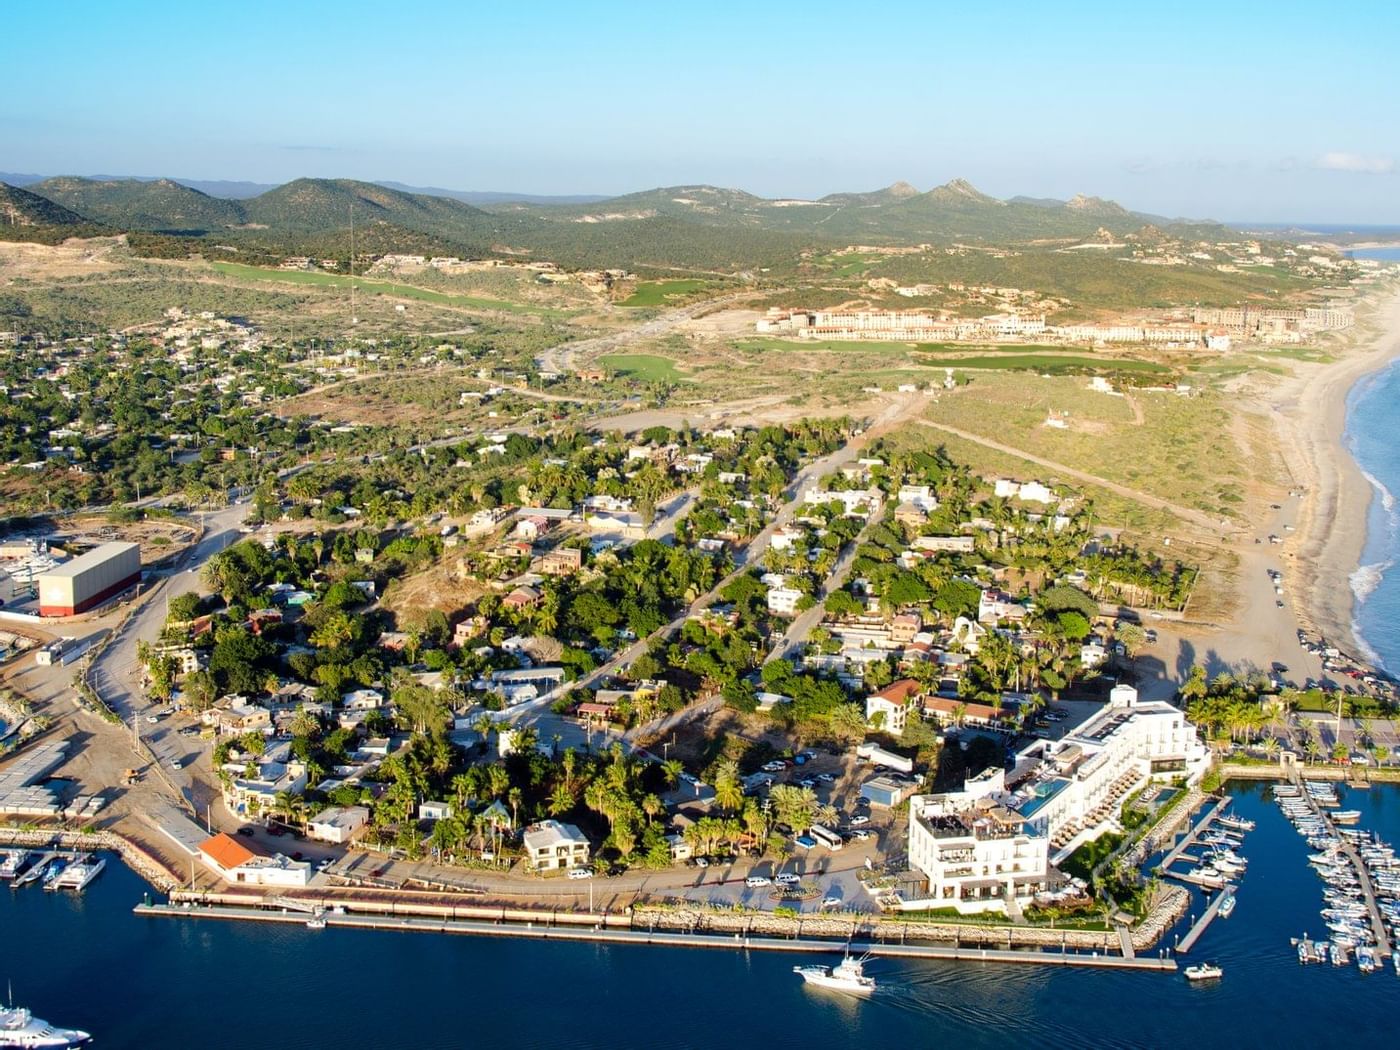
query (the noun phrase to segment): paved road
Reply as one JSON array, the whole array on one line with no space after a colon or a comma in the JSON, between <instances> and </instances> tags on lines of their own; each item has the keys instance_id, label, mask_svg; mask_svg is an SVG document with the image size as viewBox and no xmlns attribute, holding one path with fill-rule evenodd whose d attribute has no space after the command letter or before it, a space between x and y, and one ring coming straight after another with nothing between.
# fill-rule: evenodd
<instances>
[{"instance_id":1,"label":"paved road","mask_svg":"<svg viewBox=\"0 0 1400 1050\"><path fill-rule=\"evenodd\" d=\"M205 803L202 794L192 792L189 774L174 768L176 761L184 765L196 758L203 750L174 731L167 722L152 728L144 720L154 706L140 689L142 671L137 655L138 642L158 640L167 617L169 599L200 590L202 568L211 556L242 538L238 529L250 509L247 505L233 505L205 516L205 535L194 549L186 553L174 570L148 590L143 605L118 629L110 642L92 664L89 680L99 694L129 725L134 718L163 771L197 806Z\"/></svg>"},{"instance_id":2,"label":"paved road","mask_svg":"<svg viewBox=\"0 0 1400 1050\"><path fill-rule=\"evenodd\" d=\"M765 664L787 656L805 644L812 630L822 622L825 612L823 603L827 597L843 586L850 573L860 545L877 519L872 517L853 540L843 549L837 561L817 592L817 604L794 617L765 660Z\"/></svg>"}]
</instances>

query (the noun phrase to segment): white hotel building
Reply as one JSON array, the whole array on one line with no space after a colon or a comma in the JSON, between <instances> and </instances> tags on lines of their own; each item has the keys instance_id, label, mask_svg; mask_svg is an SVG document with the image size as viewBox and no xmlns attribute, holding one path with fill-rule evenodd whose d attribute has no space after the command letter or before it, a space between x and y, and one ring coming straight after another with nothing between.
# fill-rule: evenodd
<instances>
[{"instance_id":1,"label":"white hotel building","mask_svg":"<svg viewBox=\"0 0 1400 1050\"><path fill-rule=\"evenodd\" d=\"M1198 780L1209 766L1209 752L1181 710L1163 701L1138 701L1136 690L1123 684L1113 689L1109 704L1060 741L1036 741L1019 752L1010 790L1000 768L965 783L963 791L912 799L908 849L911 866L928 878L926 899L905 901L905 907L955 907L961 911L1004 910L1007 897L1028 898L1046 884L1049 863L1059 863L1082 844L1116 829L1123 800L1153 780Z\"/></svg>"}]
</instances>

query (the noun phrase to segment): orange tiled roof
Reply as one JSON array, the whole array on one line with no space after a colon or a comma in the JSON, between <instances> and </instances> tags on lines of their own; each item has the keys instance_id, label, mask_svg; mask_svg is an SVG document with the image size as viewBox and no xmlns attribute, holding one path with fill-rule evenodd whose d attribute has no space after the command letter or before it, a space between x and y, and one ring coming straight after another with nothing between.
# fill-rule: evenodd
<instances>
[{"instance_id":1,"label":"orange tiled roof","mask_svg":"<svg viewBox=\"0 0 1400 1050\"><path fill-rule=\"evenodd\" d=\"M258 855L234 838L224 833L215 835L201 843L200 851L224 870L235 868L255 859Z\"/></svg>"}]
</instances>

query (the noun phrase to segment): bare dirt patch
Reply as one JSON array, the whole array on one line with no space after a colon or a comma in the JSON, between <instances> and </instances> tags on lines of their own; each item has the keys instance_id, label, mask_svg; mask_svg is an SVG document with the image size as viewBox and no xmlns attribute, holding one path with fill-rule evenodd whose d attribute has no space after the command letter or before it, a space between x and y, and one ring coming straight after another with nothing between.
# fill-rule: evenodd
<instances>
[{"instance_id":1,"label":"bare dirt patch","mask_svg":"<svg viewBox=\"0 0 1400 1050\"><path fill-rule=\"evenodd\" d=\"M148 565L180 553L196 539L197 531L195 527L179 521L157 518L129 523L113 523L106 516L98 514L55 519L52 539L94 544L110 542L134 542L140 545L142 564Z\"/></svg>"},{"instance_id":2,"label":"bare dirt patch","mask_svg":"<svg viewBox=\"0 0 1400 1050\"><path fill-rule=\"evenodd\" d=\"M486 592L486 588L458 567L458 558L450 557L422 572L388 584L381 602L382 608L393 613L400 625L411 622L432 610L438 610L450 616L470 606Z\"/></svg>"},{"instance_id":3,"label":"bare dirt patch","mask_svg":"<svg viewBox=\"0 0 1400 1050\"><path fill-rule=\"evenodd\" d=\"M72 277L84 277L117 270L127 263L120 250L125 248L125 238L71 239L55 246L0 241L0 281L20 277L33 280L45 280Z\"/></svg>"}]
</instances>

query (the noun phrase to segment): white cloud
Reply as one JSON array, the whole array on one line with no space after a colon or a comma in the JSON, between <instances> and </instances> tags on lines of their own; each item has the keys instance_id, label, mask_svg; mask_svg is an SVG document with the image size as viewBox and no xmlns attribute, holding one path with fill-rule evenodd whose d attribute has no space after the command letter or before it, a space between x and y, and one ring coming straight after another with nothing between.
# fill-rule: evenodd
<instances>
[{"instance_id":1,"label":"white cloud","mask_svg":"<svg viewBox=\"0 0 1400 1050\"><path fill-rule=\"evenodd\" d=\"M1328 170L1381 174L1390 174L1396 171L1396 161L1391 158L1365 155L1347 152L1328 152L1317 159L1317 167Z\"/></svg>"}]
</instances>

